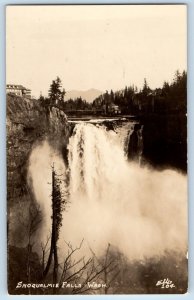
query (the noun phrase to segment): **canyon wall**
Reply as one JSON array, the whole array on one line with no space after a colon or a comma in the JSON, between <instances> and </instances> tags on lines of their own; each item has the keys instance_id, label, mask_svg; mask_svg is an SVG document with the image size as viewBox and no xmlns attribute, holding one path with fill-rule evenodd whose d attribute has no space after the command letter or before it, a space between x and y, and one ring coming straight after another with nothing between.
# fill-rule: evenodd
<instances>
[{"instance_id":1,"label":"canyon wall","mask_svg":"<svg viewBox=\"0 0 194 300\"><path fill-rule=\"evenodd\" d=\"M28 160L33 147L40 143L44 140L48 140L51 145L65 155L65 151L70 129L67 122L67 118L64 112L55 107L47 108L42 107L38 101L30 99L19 97L15 95L7 95L7 166L7 198L8 222L9 242L12 244L18 244L18 241L23 241L25 226L22 225L25 219L29 217L28 214L30 206L34 202L34 197L27 181ZM21 226L14 224L20 219Z\"/></svg>"}]
</instances>

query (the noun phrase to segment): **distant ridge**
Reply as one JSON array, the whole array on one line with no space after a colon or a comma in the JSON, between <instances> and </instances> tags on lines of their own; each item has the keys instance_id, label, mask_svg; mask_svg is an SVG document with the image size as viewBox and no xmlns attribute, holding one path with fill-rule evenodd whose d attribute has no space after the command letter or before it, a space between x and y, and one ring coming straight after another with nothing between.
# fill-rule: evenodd
<instances>
[{"instance_id":1,"label":"distant ridge","mask_svg":"<svg viewBox=\"0 0 194 300\"><path fill-rule=\"evenodd\" d=\"M85 100L90 103L96 98L100 95L104 93L105 92L92 88L91 89L84 91L73 90L67 91L65 96L65 100L67 100L71 98L72 99L74 99L78 97L82 97L83 100Z\"/></svg>"}]
</instances>

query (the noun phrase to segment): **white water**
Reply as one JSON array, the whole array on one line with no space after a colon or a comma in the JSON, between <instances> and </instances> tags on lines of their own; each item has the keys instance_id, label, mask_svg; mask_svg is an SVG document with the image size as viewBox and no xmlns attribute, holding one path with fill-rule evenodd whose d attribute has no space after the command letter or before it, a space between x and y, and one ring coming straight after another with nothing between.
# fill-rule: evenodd
<instances>
[{"instance_id":1,"label":"white water","mask_svg":"<svg viewBox=\"0 0 194 300\"><path fill-rule=\"evenodd\" d=\"M137 163L127 162L123 149L123 140L122 135L88 123L80 123L75 126L74 133L69 141L69 167L70 183L69 187L70 203L68 210L64 215L60 241L64 240L69 241L76 247L84 237L87 244L99 255L106 248L108 243L114 245L130 259L139 259L161 255L168 251L174 251L178 253L186 253L187 247L187 182L185 176L173 170L166 170L161 172L152 170L146 167L142 168ZM29 175L32 180L35 195L43 210L45 222L42 231L42 240L48 234L51 227L51 201L50 196L52 187L47 183L51 181L51 167L53 160L59 173L63 172L65 177L68 169L64 165L59 153L55 152L48 143L44 142L33 150L30 158Z\"/></svg>"}]
</instances>

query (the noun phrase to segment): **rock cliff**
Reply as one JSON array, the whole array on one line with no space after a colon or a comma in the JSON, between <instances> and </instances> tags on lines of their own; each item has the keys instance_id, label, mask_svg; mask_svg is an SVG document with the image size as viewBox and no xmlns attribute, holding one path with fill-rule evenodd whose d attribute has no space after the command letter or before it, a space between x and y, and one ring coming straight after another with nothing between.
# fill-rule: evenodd
<instances>
[{"instance_id":1,"label":"rock cliff","mask_svg":"<svg viewBox=\"0 0 194 300\"><path fill-rule=\"evenodd\" d=\"M14 227L14 221L22 210L27 211L29 206L33 201L33 196L28 188L27 179L28 158L34 146L35 145L43 140L48 139L51 144L60 149L61 152L65 151L68 138L69 130L65 113L56 107L52 107L49 109L43 108L37 100L32 100L12 95L7 95L7 189L8 211L8 216L11 214L11 218L8 218L8 224L14 237L15 232ZM17 229L17 236L21 230ZM11 220L11 225L9 222Z\"/></svg>"},{"instance_id":2,"label":"rock cliff","mask_svg":"<svg viewBox=\"0 0 194 300\"><path fill-rule=\"evenodd\" d=\"M141 118L141 122L143 125L142 137L143 141L143 149L142 154L144 159L155 167L160 168L164 168L168 167L178 169L184 172L187 172L187 120L186 116L182 113L176 113L178 114L162 115L158 114Z\"/></svg>"}]
</instances>

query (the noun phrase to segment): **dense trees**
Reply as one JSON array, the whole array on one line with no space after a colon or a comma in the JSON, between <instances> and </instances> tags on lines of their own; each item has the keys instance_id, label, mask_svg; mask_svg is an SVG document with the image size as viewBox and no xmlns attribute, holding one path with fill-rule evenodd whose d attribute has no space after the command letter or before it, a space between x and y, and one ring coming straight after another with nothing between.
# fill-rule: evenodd
<instances>
[{"instance_id":1,"label":"dense trees","mask_svg":"<svg viewBox=\"0 0 194 300\"><path fill-rule=\"evenodd\" d=\"M79 98L71 99L71 98L67 100L63 103L63 107L64 111L69 112L69 111L84 110L90 110L92 109L92 105L85 100L81 98L83 97L77 97Z\"/></svg>"},{"instance_id":2,"label":"dense trees","mask_svg":"<svg viewBox=\"0 0 194 300\"><path fill-rule=\"evenodd\" d=\"M153 113L171 113L179 111L179 112L186 113L187 84L187 74L184 70L181 74L179 71L176 71L172 83L169 83L165 81L162 88L151 89L146 79L144 79L144 83L142 89L138 91L137 87L132 86L126 87L122 90L114 92L113 93L112 89L110 93L107 92L101 95L93 101L93 107L98 108L106 106L105 113L108 113L108 107L111 107L111 105L116 105L120 107L121 114L134 114L139 115Z\"/></svg>"},{"instance_id":3,"label":"dense trees","mask_svg":"<svg viewBox=\"0 0 194 300\"><path fill-rule=\"evenodd\" d=\"M134 85L127 86L122 90L113 92L113 90L106 92L95 99L92 103L88 103L86 100L79 97L75 99L71 99L63 100L66 93L62 86L61 81L59 77L52 81L49 90L47 98L40 96L39 100L42 105L47 107L54 106L58 107L67 113L76 112L88 112L96 114L112 115L116 112L122 114L132 114L139 115L151 113L172 113L176 111L186 113L187 82L187 74L184 70L183 72L176 71L172 82L171 83L164 81L163 87L152 90L150 87L145 77L142 89L138 90Z\"/></svg>"}]
</instances>

